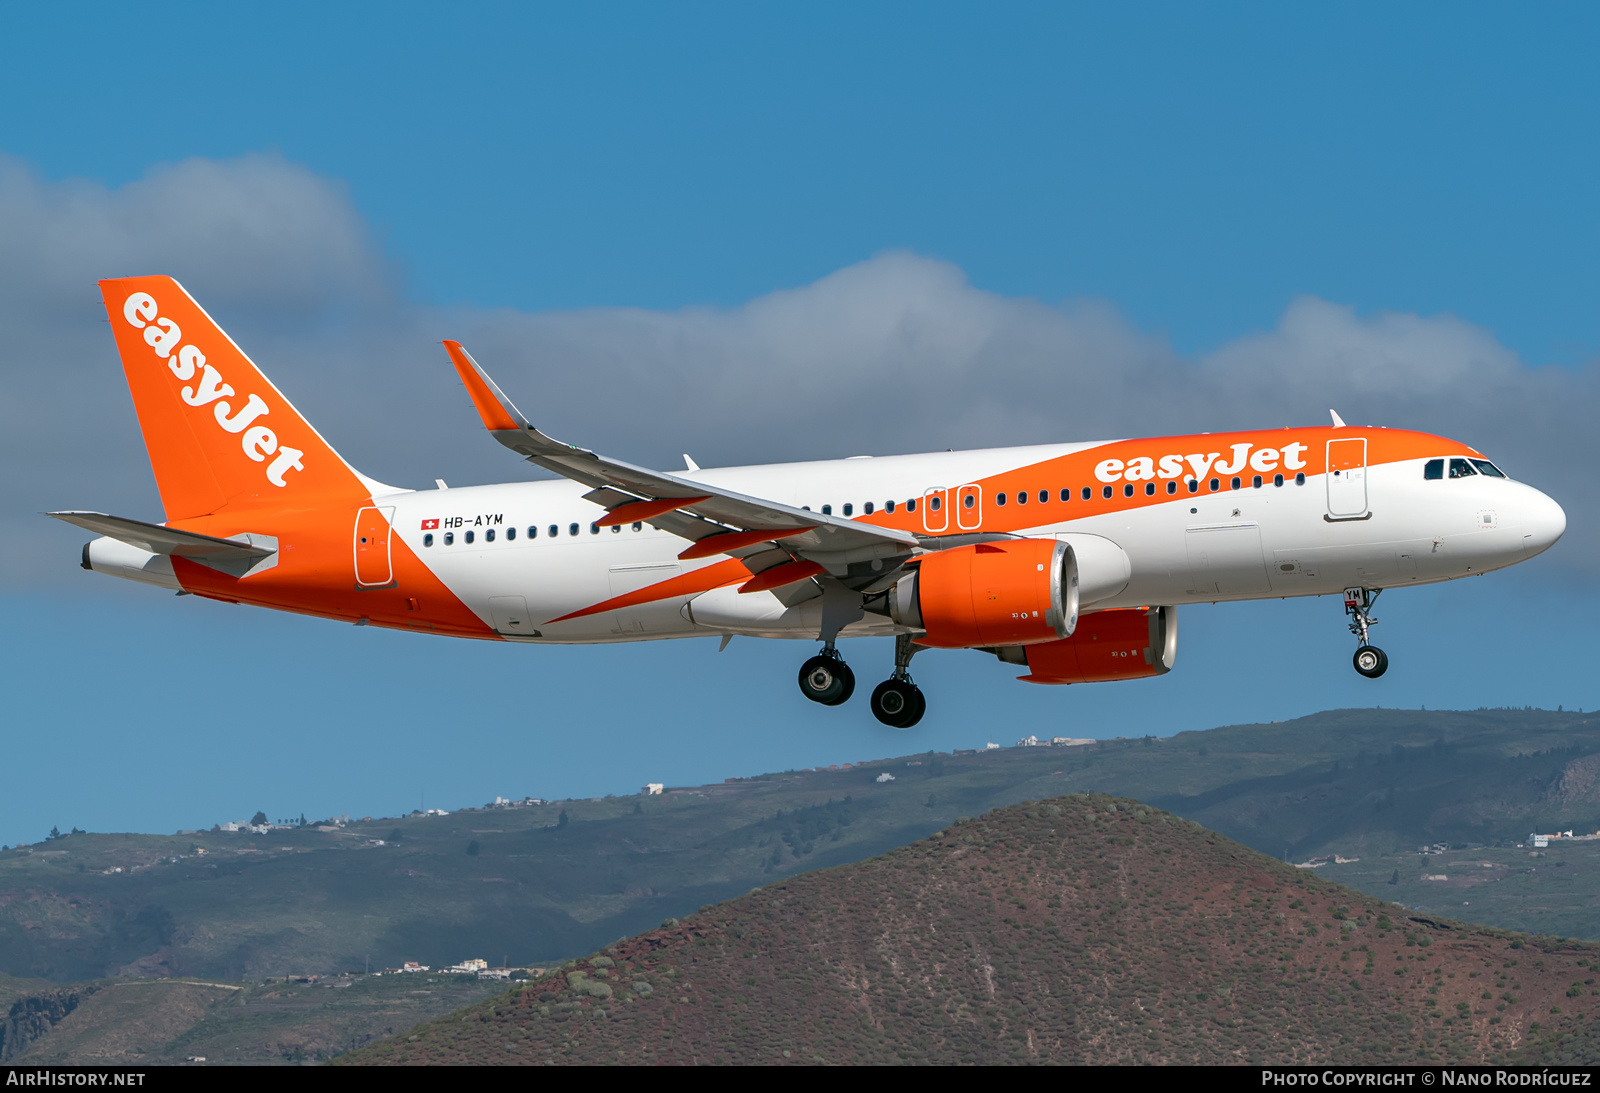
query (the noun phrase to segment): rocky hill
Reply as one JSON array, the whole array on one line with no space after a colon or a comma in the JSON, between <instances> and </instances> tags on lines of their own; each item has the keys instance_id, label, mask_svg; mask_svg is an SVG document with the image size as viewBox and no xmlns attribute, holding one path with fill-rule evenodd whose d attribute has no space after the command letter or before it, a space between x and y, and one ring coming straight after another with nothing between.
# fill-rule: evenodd
<instances>
[{"instance_id":1,"label":"rocky hill","mask_svg":"<svg viewBox=\"0 0 1600 1093\"><path fill-rule=\"evenodd\" d=\"M519 965L553 963L784 877L882 854L973 815L1022 800L1079 792L1113 793L1154 803L1277 857L1298 861L1332 852L1362 860L1352 867L1328 865L1341 880L1390 899L1508 927L1600 939L1600 842L1574 845L1567 862L1514 860L1510 849L1460 863L1468 893L1426 878L1456 869L1415 855L1419 843L1491 844L1536 830L1600 828L1600 717L1561 712L1345 710L1279 724L1235 726L1165 738L1111 739L1079 747L1015 747L953 755L928 753L670 789L663 796L615 797L281 830L148 835L76 833L0 852L0 972L67 982L136 976L194 977L232 982L393 966L410 959L441 967L471 956ZM1113 724L1078 729L1114 733ZM69 831L71 816L50 818Z\"/></svg>"},{"instance_id":2,"label":"rocky hill","mask_svg":"<svg viewBox=\"0 0 1600 1093\"><path fill-rule=\"evenodd\" d=\"M790 878L615 945L522 988L342 1058L351 1063L1335 1063L1600 1059L1593 1022L1600 1009L1600 946L1535 938L1413 914L1264 856L1190 822L1126 799L1076 795L1001 809L870 861Z\"/></svg>"}]
</instances>

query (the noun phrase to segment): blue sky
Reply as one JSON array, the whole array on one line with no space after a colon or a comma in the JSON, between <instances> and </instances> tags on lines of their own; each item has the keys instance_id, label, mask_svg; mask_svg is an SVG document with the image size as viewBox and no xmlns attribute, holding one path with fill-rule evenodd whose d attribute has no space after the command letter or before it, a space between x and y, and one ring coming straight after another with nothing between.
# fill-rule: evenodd
<instances>
[{"instance_id":1,"label":"blue sky","mask_svg":"<svg viewBox=\"0 0 1600 1093\"><path fill-rule=\"evenodd\" d=\"M845 5L388 6L380 22L366 8L289 4L251 11L210 6L7 7L0 22L13 48L0 79L0 326L0 452L7 707L0 841L33 840L51 826L171 830L249 814L372 813L478 803L498 793L592 794L1024 736L1141 734L1298 715L1331 705L1597 705L1592 484L1597 298L1595 11L1591 7L1350 6L1324 11L1279 6ZM1395 665L1376 686L1354 677L1337 604L1326 600L1184 611L1177 672L1154 683L1062 690L1015 685L990 658L938 653L933 714L911 735L882 730L859 705L818 713L792 692L801 646L747 642L536 651L414 639L172 598L77 571L77 535L34 514L63 506L160 516L92 280L158 270L179 276L363 471L403 484L497 480L526 473L484 439L437 357L437 338L467 331L522 404L583 443L649 462L689 449L704 464L980 443L1315 422L1335 400L1351 419L1438 429L1483 445L1566 504L1574 529L1549 556L1507 574L1389 597L1378 634ZM909 307L931 316L916 359L929 378L890 408L851 376L892 364L873 332ZM970 395L987 374L1015 386L1013 403ZM886 648L849 653L874 679Z\"/></svg>"}]
</instances>

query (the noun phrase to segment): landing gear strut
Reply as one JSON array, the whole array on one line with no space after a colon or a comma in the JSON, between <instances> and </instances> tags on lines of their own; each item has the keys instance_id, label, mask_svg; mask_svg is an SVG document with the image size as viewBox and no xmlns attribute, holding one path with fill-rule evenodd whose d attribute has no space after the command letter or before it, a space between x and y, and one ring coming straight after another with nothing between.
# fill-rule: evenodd
<instances>
[{"instance_id":1,"label":"landing gear strut","mask_svg":"<svg viewBox=\"0 0 1600 1093\"><path fill-rule=\"evenodd\" d=\"M1370 644L1368 638L1368 629L1379 621L1369 613L1383 589L1358 588L1346 588L1344 593L1346 614L1352 618L1348 628L1357 638L1359 644L1352 660L1356 671L1367 678L1378 678L1386 672L1388 665L1387 655L1379 648Z\"/></svg>"},{"instance_id":2,"label":"landing gear strut","mask_svg":"<svg viewBox=\"0 0 1600 1093\"><path fill-rule=\"evenodd\" d=\"M919 722L926 710L926 700L919 688L911 680L908 670L910 660L917 650L909 634L896 635L894 674L875 688L870 701L872 712L880 722L895 728L910 728Z\"/></svg>"},{"instance_id":3,"label":"landing gear strut","mask_svg":"<svg viewBox=\"0 0 1600 1093\"><path fill-rule=\"evenodd\" d=\"M800 668L798 680L801 691L808 699L825 705L836 706L845 703L853 694L855 683L854 673L843 660L830 639L819 654L807 660Z\"/></svg>"}]
</instances>

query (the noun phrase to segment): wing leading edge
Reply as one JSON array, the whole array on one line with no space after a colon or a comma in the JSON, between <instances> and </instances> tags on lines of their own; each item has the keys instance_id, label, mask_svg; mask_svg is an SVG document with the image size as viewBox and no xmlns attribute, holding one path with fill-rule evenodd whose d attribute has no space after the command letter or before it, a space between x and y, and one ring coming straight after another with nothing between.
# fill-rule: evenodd
<instances>
[{"instance_id":1,"label":"wing leading edge","mask_svg":"<svg viewBox=\"0 0 1600 1093\"><path fill-rule=\"evenodd\" d=\"M608 510L602 525L642 520L691 542L679 556L685 560L723 554L741 559L754 575L799 561L816 563L773 572L765 581L751 581L748 591L783 588L825 573L854 585L886 586L888 577L923 547L910 532L868 525L737 493L703 482L643 468L549 438L528 420L457 341L443 343L487 429L496 440L538 466L591 487L584 498ZM869 571L851 580L853 566Z\"/></svg>"}]
</instances>

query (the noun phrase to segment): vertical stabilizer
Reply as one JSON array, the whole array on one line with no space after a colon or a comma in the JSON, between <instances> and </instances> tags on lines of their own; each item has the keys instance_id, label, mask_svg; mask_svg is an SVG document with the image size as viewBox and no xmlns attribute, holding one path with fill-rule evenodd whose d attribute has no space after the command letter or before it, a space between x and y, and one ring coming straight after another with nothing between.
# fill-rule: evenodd
<instances>
[{"instance_id":1,"label":"vertical stabilizer","mask_svg":"<svg viewBox=\"0 0 1600 1093\"><path fill-rule=\"evenodd\" d=\"M164 275L100 281L100 285L168 520L180 520L234 508L298 506L308 502L359 501L370 496L372 486L348 465L175 280Z\"/></svg>"}]
</instances>

